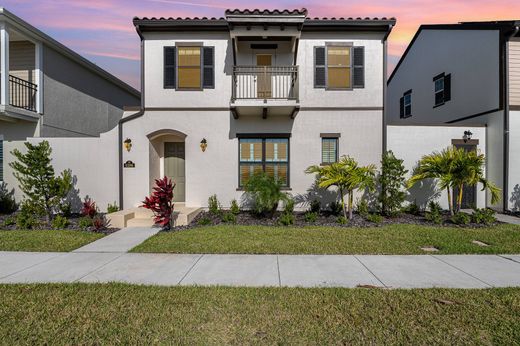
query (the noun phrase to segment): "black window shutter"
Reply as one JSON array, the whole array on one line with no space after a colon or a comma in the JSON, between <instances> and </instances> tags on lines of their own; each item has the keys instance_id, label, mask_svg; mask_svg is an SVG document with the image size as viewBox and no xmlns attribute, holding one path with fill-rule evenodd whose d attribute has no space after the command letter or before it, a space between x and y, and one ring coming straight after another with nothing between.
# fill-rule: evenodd
<instances>
[{"instance_id":1,"label":"black window shutter","mask_svg":"<svg viewBox=\"0 0 520 346\"><path fill-rule=\"evenodd\" d=\"M215 76L214 69L215 71L214 64L215 61L214 56L214 47L203 47L203 88L215 88Z\"/></svg>"},{"instance_id":2,"label":"black window shutter","mask_svg":"<svg viewBox=\"0 0 520 346\"><path fill-rule=\"evenodd\" d=\"M446 102L451 100L451 74L447 74L444 78L444 102Z\"/></svg>"},{"instance_id":3,"label":"black window shutter","mask_svg":"<svg viewBox=\"0 0 520 346\"><path fill-rule=\"evenodd\" d=\"M405 117L404 108L404 97L401 97L400 100L400 118L404 118Z\"/></svg>"},{"instance_id":4,"label":"black window shutter","mask_svg":"<svg viewBox=\"0 0 520 346\"><path fill-rule=\"evenodd\" d=\"M353 88L364 88L365 81L364 70L364 46L358 47L353 47Z\"/></svg>"},{"instance_id":5,"label":"black window shutter","mask_svg":"<svg viewBox=\"0 0 520 346\"><path fill-rule=\"evenodd\" d=\"M176 48L172 46L165 46L164 49L164 89L171 89L176 87Z\"/></svg>"},{"instance_id":6,"label":"black window shutter","mask_svg":"<svg viewBox=\"0 0 520 346\"><path fill-rule=\"evenodd\" d=\"M315 71L314 76L314 88L326 88L326 51L325 47L314 47L314 67Z\"/></svg>"}]
</instances>

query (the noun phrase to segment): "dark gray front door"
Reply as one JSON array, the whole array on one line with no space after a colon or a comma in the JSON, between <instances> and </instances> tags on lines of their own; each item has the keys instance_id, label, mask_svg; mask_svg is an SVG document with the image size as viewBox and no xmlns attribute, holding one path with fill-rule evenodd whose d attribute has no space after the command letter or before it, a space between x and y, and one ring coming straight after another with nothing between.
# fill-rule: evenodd
<instances>
[{"instance_id":1,"label":"dark gray front door","mask_svg":"<svg viewBox=\"0 0 520 346\"><path fill-rule=\"evenodd\" d=\"M176 185L174 191L174 202L185 202L185 142L165 142L164 153L164 169L165 175L173 180Z\"/></svg>"},{"instance_id":2,"label":"dark gray front door","mask_svg":"<svg viewBox=\"0 0 520 346\"><path fill-rule=\"evenodd\" d=\"M470 209L477 206L476 205L477 202L476 199L477 186L463 186L463 195L462 200L461 209ZM467 151L476 151L476 145L456 144L455 146L458 148L463 148ZM454 190L454 196L458 196L460 190L456 188ZM453 198L456 200L457 197ZM456 201L453 202L456 203Z\"/></svg>"}]
</instances>

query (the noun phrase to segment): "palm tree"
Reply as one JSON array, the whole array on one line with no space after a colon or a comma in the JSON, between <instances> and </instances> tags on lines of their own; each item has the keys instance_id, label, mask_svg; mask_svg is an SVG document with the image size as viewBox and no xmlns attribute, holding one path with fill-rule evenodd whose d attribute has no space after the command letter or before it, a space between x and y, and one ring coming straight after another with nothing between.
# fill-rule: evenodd
<instances>
[{"instance_id":1,"label":"palm tree","mask_svg":"<svg viewBox=\"0 0 520 346\"><path fill-rule=\"evenodd\" d=\"M491 197L491 203L496 204L500 199L500 189L493 183L487 180L484 176L484 172L485 158L484 154L474 151L467 151L463 149L458 149L458 154L455 161L455 167L452 185L458 187L458 196L454 196L456 199L456 212L459 212L461 208L463 195L463 190L465 186L475 186L480 182L483 186L483 190L489 190Z\"/></svg>"},{"instance_id":2,"label":"palm tree","mask_svg":"<svg viewBox=\"0 0 520 346\"><path fill-rule=\"evenodd\" d=\"M437 185L440 190L446 190L447 194L449 209L451 214L453 215L452 200L452 194L451 189L455 167L455 163L457 154L457 149L454 147L449 147L439 152L434 152L431 154L423 156L420 160L415 170L413 175L409 180L407 184L409 189L418 182L427 179L432 179L436 180Z\"/></svg>"},{"instance_id":3,"label":"palm tree","mask_svg":"<svg viewBox=\"0 0 520 346\"><path fill-rule=\"evenodd\" d=\"M318 187L327 188L333 186L337 187L341 201L344 216L347 220L347 211L344 197L346 193L349 195L348 202L348 218L352 219L353 192L357 189L361 189L368 188L373 189L374 185L375 169L375 165L363 166L358 166L358 163L352 158L344 155L339 161L325 166L311 166L306 169L306 173L310 173L317 174Z\"/></svg>"}]
</instances>

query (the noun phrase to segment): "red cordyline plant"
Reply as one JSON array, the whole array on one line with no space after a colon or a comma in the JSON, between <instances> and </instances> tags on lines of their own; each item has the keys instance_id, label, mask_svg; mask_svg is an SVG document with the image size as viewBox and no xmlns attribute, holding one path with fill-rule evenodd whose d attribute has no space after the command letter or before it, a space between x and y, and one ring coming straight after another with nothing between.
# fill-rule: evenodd
<instances>
[{"instance_id":1,"label":"red cordyline plant","mask_svg":"<svg viewBox=\"0 0 520 346\"><path fill-rule=\"evenodd\" d=\"M85 199L83 203L83 206L81 210L81 215L83 216L87 216L91 218L93 218L97 213L97 208L96 203L89 198L87 197L85 197Z\"/></svg>"},{"instance_id":2,"label":"red cordyline plant","mask_svg":"<svg viewBox=\"0 0 520 346\"><path fill-rule=\"evenodd\" d=\"M145 197L145 199L142 206L153 211L154 215L154 222L166 229L170 229L172 224L172 216L174 207L173 198L173 191L176 185L167 177L155 180L155 186L150 197Z\"/></svg>"}]
</instances>

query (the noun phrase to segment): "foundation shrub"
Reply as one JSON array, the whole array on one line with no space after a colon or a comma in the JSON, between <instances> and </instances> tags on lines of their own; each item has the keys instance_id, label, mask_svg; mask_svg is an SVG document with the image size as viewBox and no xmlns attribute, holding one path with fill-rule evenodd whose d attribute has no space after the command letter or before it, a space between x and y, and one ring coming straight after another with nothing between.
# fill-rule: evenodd
<instances>
[{"instance_id":1,"label":"foundation shrub","mask_svg":"<svg viewBox=\"0 0 520 346\"><path fill-rule=\"evenodd\" d=\"M343 209L343 208L340 202L338 202L334 201L329 204L329 211L331 215L338 216L342 213Z\"/></svg>"},{"instance_id":2,"label":"foundation shrub","mask_svg":"<svg viewBox=\"0 0 520 346\"><path fill-rule=\"evenodd\" d=\"M233 223L233 224L237 222L237 218L236 215L231 212L224 212L221 218L222 222L229 223Z\"/></svg>"},{"instance_id":3,"label":"foundation shrub","mask_svg":"<svg viewBox=\"0 0 520 346\"><path fill-rule=\"evenodd\" d=\"M79 228L82 230L87 230L91 227L93 226L93 220L89 217L83 217L79 219L78 224Z\"/></svg>"},{"instance_id":4,"label":"foundation shrub","mask_svg":"<svg viewBox=\"0 0 520 346\"><path fill-rule=\"evenodd\" d=\"M321 210L321 204L319 200L313 200L310 202L310 206L309 211L313 213L319 214Z\"/></svg>"},{"instance_id":5,"label":"foundation shrub","mask_svg":"<svg viewBox=\"0 0 520 346\"><path fill-rule=\"evenodd\" d=\"M97 215L98 211L97 205L96 204L91 198L87 197L86 196L82 206L81 213L82 216L87 216L91 218L92 218Z\"/></svg>"},{"instance_id":6,"label":"foundation shrub","mask_svg":"<svg viewBox=\"0 0 520 346\"><path fill-rule=\"evenodd\" d=\"M240 212L240 208L235 198L231 201L230 212L234 215L238 215Z\"/></svg>"},{"instance_id":7,"label":"foundation shrub","mask_svg":"<svg viewBox=\"0 0 520 346\"><path fill-rule=\"evenodd\" d=\"M69 222L67 218L63 216L59 215L57 215L52 221L51 225L53 229L66 229L69 224Z\"/></svg>"},{"instance_id":8,"label":"foundation shrub","mask_svg":"<svg viewBox=\"0 0 520 346\"><path fill-rule=\"evenodd\" d=\"M251 201L253 210L257 215L272 217L278 206L280 201L285 202L288 198L287 194L281 191L282 186L280 182L274 178L264 173L260 173L252 176L247 182L245 186L245 190L247 195Z\"/></svg>"},{"instance_id":9,"label":"foundation shrub","mask_svg":"<svg viewBox=\"0 0 520 346\"><path fill-rule=\"evenodd\" d=\"M471 219L470 215L467 214L463 212L457 212L451 217L451 221L455 224L460 225L466 225L470 223Z\"/></svg>"},{"instance_id":10,"label":"foundation shrub","mask_svg":"<svg viewBox=\"0 0 520 346\"><path fill-rule=\"evenodd\" d=\"M115 201L113 202L115 203L111 204L109 203L107 207L107 213L111 213L118 212L120 209Z\"/></svg>"},{"instance_id":11,"label":"foundation shrub","mask_svg":"<svg viewBox=\"0 0 520 346\"><path fill-rule=\"evenodd\" d=\"M208 198L208 209L211 214L216 215L221 215L222 212L221 205L217 198L216 193Z\"/></svg>"},{"instance_id":12,"label":"foundation shrub","mask_svg":"<svg viewBox=\"0 0 520 346\"><path fill-rule=\"evenodd\" d=\"M0 214L10 214L15 212L18 208L18 206L15 200L14 195L14 190L13 188L10 192L8 189L6 183L0 183Z\"/></svg>"},{"instance_id":13,"label":"foundation shrub","mask_svg":"<svg viewBox=\"0 0 520 346\"><path fill-rule=\"evenodd\" d=\"M201 217L201 218L197 220L197 224L200 226L210 225L211 223L211 219L209 217L205 216Z\"/></svg>"},{"instance_id":14,"label":"foundation shrub","mask_svg":"<svg viewBox=\"0 0 520 346\"><path fill-rule=\"evenodd\" d=\"M475 208L473 213L471 217L472 221L473 222L479 224L490 225L496 222L497 222L497 220L495 216L495 211L491 210L493 209L484 208L478 209L480 208Z\"/></svg>"},{"instance_id":15,"label":"foundation shrub","mask_svg":"<svg viewBox=\"0 0 520 346\"><path fill-rule=\"evenodd\" d=\"M166 176L164 178L155 180L155 184L151 196L145 198L142 205L144 208L152 210L154 214L154 222L166 229L171 229L173 220L172 217L174 206L173 200L175 184Z\"/></svg>"},{"instance_id":16,"label":"foundation shrub","mask_svg":"<svg viewBox=\"0 0 520 346\"><path fill-rule=\"evenodd\" d=\"M304 215L304 218L306 222L313 223L317 221L318 215L316 212L311 211L307 211Z\"/></svg>"}]
</instances>

